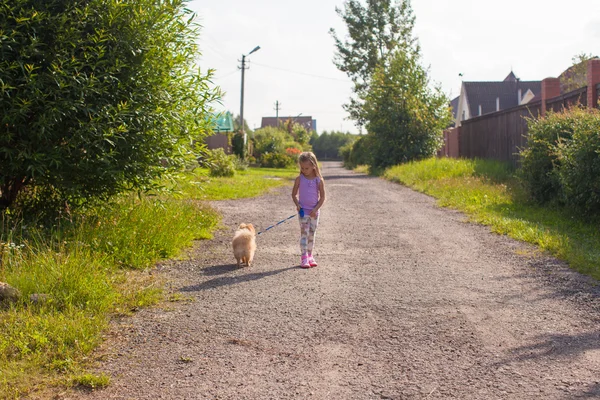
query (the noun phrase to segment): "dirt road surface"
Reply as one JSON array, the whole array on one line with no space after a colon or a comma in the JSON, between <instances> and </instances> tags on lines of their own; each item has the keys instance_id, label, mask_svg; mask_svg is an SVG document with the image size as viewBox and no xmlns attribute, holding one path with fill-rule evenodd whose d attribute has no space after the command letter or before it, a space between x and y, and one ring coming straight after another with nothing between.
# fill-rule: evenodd
<instances>
[{"instance_id":1,"label":"dirt road surface","mask_svg":"<svg viewBox=\"0 0 600 400\"><path fill-rule=\"evenodd\" d=\"M295 212L288 187L259 198L214 203L223 214L225 227L213 240L199 243L188 260L168 262L158 268L171 277L173 291L194 301L179 301L170 308L146 309L118 323L102 350L103 360L97 369L112 376L111 385L102 391L69 393L69 398L86 399L552 399L600 398L600 292L589 279L573 272L551 257L535 255L533 247L490 233L488 228L468 223L461 213L437 207L433 199L399 185L344 170L338 163L325 163L323 170L328 192L317 235L316 258L320 266L306 270L299 268L298 225L296 218L259 236L254 267L237 269L230 247L231 236L239 222L252 222L261 230Z\"/></svg>"}]
</instances>

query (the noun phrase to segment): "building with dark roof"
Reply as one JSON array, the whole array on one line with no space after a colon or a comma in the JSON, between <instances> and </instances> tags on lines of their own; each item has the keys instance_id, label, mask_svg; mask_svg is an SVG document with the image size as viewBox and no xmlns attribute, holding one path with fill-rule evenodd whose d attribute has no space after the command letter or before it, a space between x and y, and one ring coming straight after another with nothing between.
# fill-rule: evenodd
<instances>
[{"instance_id":1,"label":"building with dark roof","mask_svg":"<svg viewBox=\"0 0 600 400\"><path fill-rule=\"evenodd\" d=\"M282 124L287 123L290 119L295 123L299 124L305 128L309 132L313 131L317 132L316 121L312 116L281 116L279 117L262 117L261 128L269 126L274 127L278 127Z\"/></svg>"},{"instance_id":2,"label":"building with dark roof","mask_svg":"<svg viewBox=\"0 0 600 400\"><path fill-rule=\"evenodd\" d=\"M496 82L492 81L470 82L462 82L460 97L454 99L451 104L456 126L460 126L462 121L482 115L514 107L540 99L541 93L541 81L520 81L511 70L507 77L502 81Z\"/></svg>"}]
</instances>

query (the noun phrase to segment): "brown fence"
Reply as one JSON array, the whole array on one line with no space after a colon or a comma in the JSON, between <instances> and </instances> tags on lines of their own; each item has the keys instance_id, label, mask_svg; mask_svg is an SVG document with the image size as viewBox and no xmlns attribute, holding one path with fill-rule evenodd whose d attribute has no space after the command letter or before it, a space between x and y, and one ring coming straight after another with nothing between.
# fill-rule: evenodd
<instances>
[{"instance_id":1,"label":"brown fence","mask_svg":"<svg viewBox=\"0 0 600 400\"><path fill-rule=\"evenodd\" d=\"M439 156L473 158L492 159L510 163L514 166L518 166L520 150L527 146L527 133L528 129L527 122L528 118L538 118L542 112L542 100L462 121L460 128L447 129L444 133L444 145L438 153ZM587 86L574 91L546 100L546 110L556 112L578 105L588 107ZM595 89L600 96L600 85L596 85Z\"/></svg>"},{"instance_id":2,"label":"brown fence","mask_svg":"<svg viewBox=\"0 0 600 400\"><path fill-rule=\"evenodd\" d=\"M541 112L541 100L529 104L478 117L463 121L458 135L459 157L492 159L511 163L515 167L518 162L518 152L527 145L526 135L527 131L527 118L537 118Z\"/></svg>"},{"instance_id":3,"label":"brown fence","mask_svg":"<svg viewBox=\"0 0 600 400\"><path fill-rule=\"evenodd\" d=\"M565 109L571 108L576 105L580 105L587 108L587 87L582 88L578 89L560 96L549 99L546 102L546 106L548 111L559 112Z\"/></svg>"}]
</instances>

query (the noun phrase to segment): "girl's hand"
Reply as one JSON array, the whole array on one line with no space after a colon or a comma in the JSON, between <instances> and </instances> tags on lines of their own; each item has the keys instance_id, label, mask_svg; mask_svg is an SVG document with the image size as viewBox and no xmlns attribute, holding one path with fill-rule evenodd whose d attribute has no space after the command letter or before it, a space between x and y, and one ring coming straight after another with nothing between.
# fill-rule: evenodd
<instances>
[{"instance_id":1,"label":"girl's hand","mask_svg":"<svg viewBox=\"0 0 600 400\"><path fill-rule=\"evenodd\" d=\"M314 219L317 217L317 211L313 210L312 210L310 214L310 216L313 220Z\"/></svg>"}]
</instances>

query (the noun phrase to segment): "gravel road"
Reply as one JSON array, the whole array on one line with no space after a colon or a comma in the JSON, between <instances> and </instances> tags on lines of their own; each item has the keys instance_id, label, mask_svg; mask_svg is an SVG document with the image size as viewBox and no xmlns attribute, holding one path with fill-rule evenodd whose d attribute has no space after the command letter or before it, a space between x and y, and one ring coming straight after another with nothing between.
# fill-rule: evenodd
<instances>
[{"instance_id":1,"label":"gravel road","mask_svg":"<svg viewBox=\"0 0 600 400\"><path fill-rule=\"evenodd\" d=\"M323 209L315 246L318 268L299 269L298 223L295 218L259 236L254 266L238 269L229 246L233 232L239 222L251 222L260 230L294 213L290 186L259 198L213 203L223 215L224 229L216 233L215 240L198 242L189 259L165 263L157 268L168 275L174 292L191 300L172 303L167 308L146 309L115 324L112 334L100 350L98 370L111 375L111 385L104 390L71 392L64 399L537 399L600 398L600 291L591 280L572 271L555 259L538 254L533 247L490 232L488 228L469 223L463 214L436 206L433 199L402 186L345 170L338 163L323 163L329 199Z\"/></svg>"}]
</instances>

